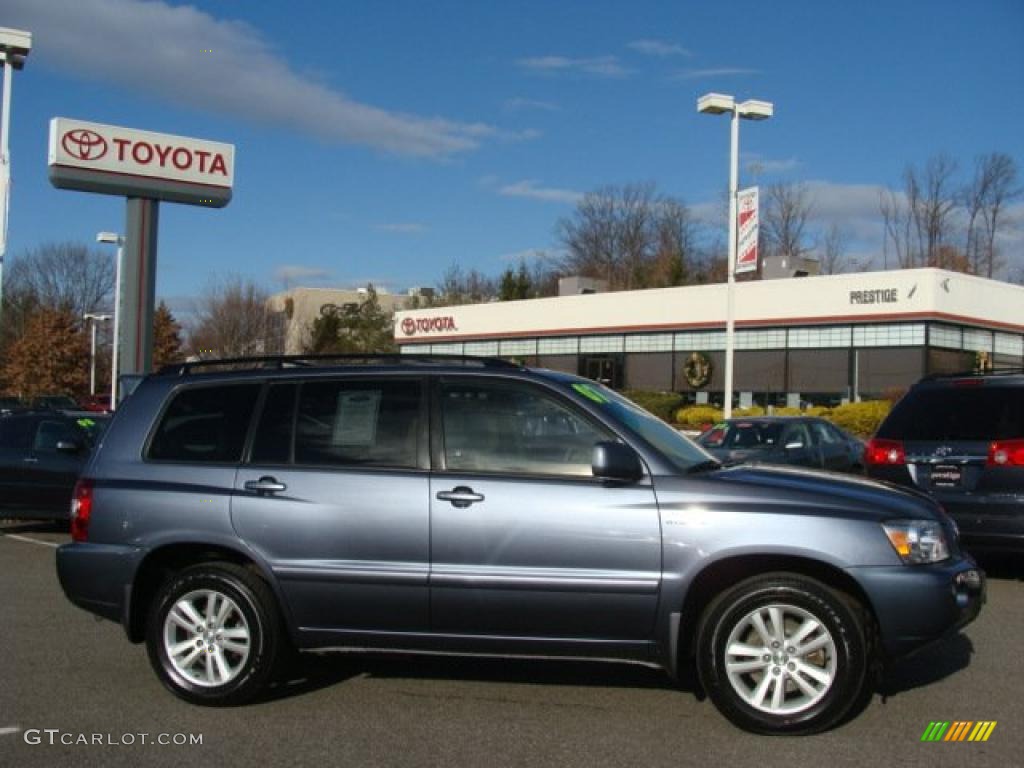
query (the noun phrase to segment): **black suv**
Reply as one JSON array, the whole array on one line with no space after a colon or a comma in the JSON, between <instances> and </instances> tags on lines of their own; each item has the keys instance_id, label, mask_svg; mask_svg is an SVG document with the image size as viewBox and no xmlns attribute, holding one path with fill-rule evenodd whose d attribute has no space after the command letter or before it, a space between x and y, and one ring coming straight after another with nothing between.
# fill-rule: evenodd
<instances>
[{"instance_id":1,"label":"black suv","mask_svg":"<svg viewBox=\"0 0 1024 768\"><path fill-rule=\"evenodd\" d=\"M868 476L915 487L932 495L958 523L966 548L1024 551L1024 371L1006 373L937 375L921 380L898 402L869 444L865 457Z\"/></svg>"}]
</instances>

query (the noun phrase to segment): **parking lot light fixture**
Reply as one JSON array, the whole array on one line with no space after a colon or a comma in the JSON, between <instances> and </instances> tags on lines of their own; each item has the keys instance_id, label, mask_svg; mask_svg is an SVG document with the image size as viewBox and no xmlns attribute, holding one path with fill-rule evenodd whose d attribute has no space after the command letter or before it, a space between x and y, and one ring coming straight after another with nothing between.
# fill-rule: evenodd
<instances>
[{"instance_id":1,"label":"parking lot light fixture","mask_svg":"<svg viewBox=\"0 0 1024 768\"><path fill-rule=\"evenodd\" d=\"M726 114L731 115L730 167L729 176L729 200L726 343L723 408L723 418L731 419L734 372L734 328L735 324L734 293L737 234L738 159L739 149L739 119L762 120L770 118L773 114L774 108L772 103L758 100L747 100L738 104L732 95L709 93L700 97L697 102L698 112L711 115Z\"/></svg>"},{"instance_id":2,"label":"parking lot light fixture","mask_svg":"<svg viewBox=\"0 0 1024 768\"><path fill-rule=\"evenodd\" d=\"M95 396L96 390L96 357L97 335L97 323L109 321L113 316L109 314L104 314L86 313L82 317L91 323L91 342L90 365L90 394Z\"/></svg>"},{"instance_id":3,"label":"parking lot light fixture","mask_svg":"<svg viewBox=\"0 0 1024 768\"><path fill-rule=\"evenodd\" d=\"M113 333L111 367L111 399L110 406L111 410L116 409L117 400L119 351L120 347L121 289L122 263L125 237L119 233L109 232L99 232L96 237L97 242L116 245L115 289L113 319Z\"/></svg>"}]
</instances>

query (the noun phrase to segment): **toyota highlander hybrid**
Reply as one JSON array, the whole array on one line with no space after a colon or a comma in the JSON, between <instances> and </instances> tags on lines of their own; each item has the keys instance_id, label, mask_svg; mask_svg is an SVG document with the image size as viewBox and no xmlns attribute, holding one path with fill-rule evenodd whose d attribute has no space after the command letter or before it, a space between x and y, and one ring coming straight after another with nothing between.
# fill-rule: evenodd
<instances>
[{"instance_id":1,"label":"toyota highlander hybrid","mask_svg":"<svg viewBox=\"0 0 1024 768\"><path fill-rule=\"evenodd\" d=\"M505 655L584 656L657 664L673 677L695 665L700 684L724 715L743 729L770 734L810 733L833 726L868 700L879 668L974 620L984 600L984 575L960 549L956 526L932 497L865 479L788 467L722 466L701 448L611 390L583 378L488 359L403 355L348 359L277 358L175 366L145 379L119 409L78 483L72 504L72 542L57 550L57 568L65 594L79 607L122 624L131 642L145 642L155 674L172 693L195 704L239 704L255 698L274 680L275 663L290 649L375 648Z\"/></svg>"}]
</instances>

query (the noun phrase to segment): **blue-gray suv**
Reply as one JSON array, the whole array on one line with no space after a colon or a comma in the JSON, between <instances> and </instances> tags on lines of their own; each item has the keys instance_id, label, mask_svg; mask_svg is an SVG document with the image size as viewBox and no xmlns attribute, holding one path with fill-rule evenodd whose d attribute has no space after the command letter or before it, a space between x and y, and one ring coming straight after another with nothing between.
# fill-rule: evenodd
<instances>
[{"instance_id":1,"label":"blue-gray suv","mask_svg":"<svg viewBox=\"0 0 1024 768\"><path fill-rule=\"evenodd\" d=\"M722 467L702 449L607 387L585 379L497 360L401 355L351 359L272 358L217 365L185 364L146 378L120 407L78 484L72 504L72 542L57 550L59 581L73 603L123 625L131 642L145 642L155 673L174 694L196 704L237 704L253 699L274 679L275 663L293 649L367 648L605 658L659 665L675 678L695 665L701 685L722 712L741 728L764 733L808 733L830 727L866 703L882 661L904 655L974 620L984 599L984 575L959 549L957 529L935 500L865 479L794 468Z\"/></svg>"}]
</instances>

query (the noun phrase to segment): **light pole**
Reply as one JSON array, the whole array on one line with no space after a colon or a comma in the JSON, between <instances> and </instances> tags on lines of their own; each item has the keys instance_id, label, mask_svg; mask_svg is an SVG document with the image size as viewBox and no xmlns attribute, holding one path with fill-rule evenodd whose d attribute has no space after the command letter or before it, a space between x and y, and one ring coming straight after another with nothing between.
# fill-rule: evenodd
<instances>
[{"instance_id":1,"label":"light pole","mask_svg":"<svg viewBox=\"0 0 1024 768\"><path fill-rule=\"evenodd\" d=\"M90 372L90 394L95 396L96 390L95 384L96 378L96 355L97 333L97 323L101 321L107 321L111 319L111 315L107 314L99 314L87 313L83 315L84 319L91 321L91 339Z\"/></svg>"},{"instance_id":2,"label":"light pole","mask_svg":"<svg viewBox=\"0 0 1024 768\"><path fill-rule=\"evenodd\" d=\"M12 75L13 69L21 69L31 49L31 32L0 27L0 61L3 67L3 85L2 108L0 108L0 313L2 313L3 287L2 283L3 271L3 262L7 244L9 201L10 191L10 168L9 145Z\"/></svg>"},{"instance_id":3,"label":"light pole","mask_svg":"<svg viewBox=\"0 0 1024 768\"><path fill-rule=\"evenodd\" d=\"M123 253L125 238L121 234L109 232L99 232L96 237L97 242L116 245L115 289L113 319L113 334L111 368L111 410L116 409L117 402L119 350L120 346L121 290L121 284Z\"/></svg>"},{"instance_id":4,"label":"light pole","mask_svg":"<svg viewBox=\"0 0 1024 768\"><path fill-rule=\"evenodd\" d=\"M764 120L773 115L773 103L751 99L737 104L733 96L714 93L708 93L698 99L697 106L698 112L708 114L722 114L727 113L731 115L731 139L730 152L727 299L726 346L723 416L731 419L732 411L734 352L734 291L737 242L737 203L738 183L739 119Z\"/></svg>"}]
</instances>

